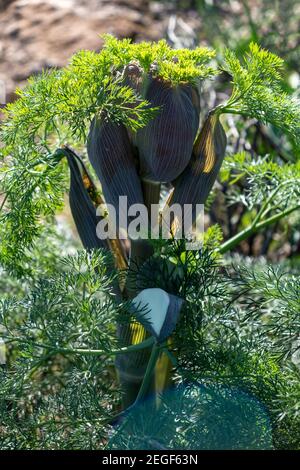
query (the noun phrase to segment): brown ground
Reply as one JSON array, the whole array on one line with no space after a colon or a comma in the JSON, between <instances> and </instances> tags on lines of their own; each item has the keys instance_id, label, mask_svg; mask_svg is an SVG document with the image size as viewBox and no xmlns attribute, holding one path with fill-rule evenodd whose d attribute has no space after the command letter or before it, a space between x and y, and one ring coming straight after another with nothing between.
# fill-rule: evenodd
<instances>
[{"instance_id":1,"label":"brown ground","mask_svg":"<svg viewBox=\"0 0 300 470\"><path fill-rule=\"evenodd\" d=\"M83 49L100 49L102 42L98 34L111 33L119 37L130 37L136 39L157 39L162 37L167 19L165 14L160 11L159 4L142 0L6 0L0 0L0 80L5 82L7 94L7 101L13 99L13 91L17 85L22 85L28 76L45 68L56 66L63 66L74 52Z\"/></svg>"}]
</instances>

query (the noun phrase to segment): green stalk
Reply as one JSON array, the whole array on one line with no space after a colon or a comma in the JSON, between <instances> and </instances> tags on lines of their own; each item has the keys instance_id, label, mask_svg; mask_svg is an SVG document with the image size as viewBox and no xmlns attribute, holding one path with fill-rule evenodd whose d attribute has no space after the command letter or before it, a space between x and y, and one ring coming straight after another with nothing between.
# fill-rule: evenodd
<instances>
[{"instance_id":1,"label":"green stalk","mask_svg":"<svg viewBox=\"0 0 300 470\"><path fill-rule=\"evenodd\" d=\"M119 355L116 362L123 394L123 408L126 409L134 404L144 379L148 362L149 361L151 349L146 347L143 351L137 351L136 354L126 355ZM130 273L127 279L125 289L128 298L134 298L137 293L136 276L140 267L153 253L153 248L148 239L141 239L137 240L131 240L130 267ZM144 202L147 207L148 211L151 211L151 205L159 203L160 191L160 184L155 183L148 181L142 181ZM118 335L124 346L128 346L137 340L136 335L138 333L133 331L130 325L121 325L118 330ZM144 340L149 335L141 325L138 334L139 340ZM152 387L154 391L154 380Z\"/></svg>"},{"instance_id":2,"label":"green stalk","mask_svg":"<svg viewBox=\"0 0 300 470\"><path fill-rule=\"evenodd\" d=\"M276 195L282 187L294 182L294 180L288 180L279 184L267 199L258 212L252 223L252 225L256 225L260 220L260 219L268 213L271 209L269 206L272 201Z\"/></svg>"},{"instance_id":3,"label":"green stalk","mask_svg":"<svg viewBox=\"0 0 300 470\"><path fill-rule=\"evenodd\" d=\"M87 349L81 348L53 348L53 346L40 343L31 342L31 344L36 346L40 348L50 350L49 355L60 354L75 354L95 356L102 355L106 355L111 356L118 355L126 353L132 353L148 348L154 344L156 339L152 336L137 344L130 345L116 350L113 349L109 351L107 350ZM10 338L10 342L17 341L24 342L23 338Z\"/></svg>"},{"instance_id":4,"label":"green stalk","mask_svg":"<svg viewBox=\"0 0 300 470\"><path fill-rule=\"evenodd\" d=\"M169 347L165 347L164 349L163 347L163 352L167 355L171 362L173 367L176 368L178 367L178 363L177 359L173 353L167 348Z\"/></svg>"},{"instance_id":5,"label":"green stalk","mask_svg":"<svg viewBox=\"0 0 300 470\"><path fill-rule=\"evenodd\" d=\"M144 399L148 392L149 392L149 388L152 380L155 367L160 351L160 346L155 343L152 348L151 354L149 360L145 374L141 385L140 389L136 398L135 404Z\"/></svg>"},{"instance_id":6,"label":"green stalk","mask_svg":"<svg viewBox=\"0 0 300 470\"><path fill-rule=\"evenodd\" d=\"M75 349L61 348L57 349L57 353L73 354L94 355L106 355L111 356L118 355L126 353L131 353L145 349L151 346L155 341L152 336L145 340L140 343L121 348L117 350L106 351L104 350L79 349Z\"/></svg>"},{"instance_id":7,"label":"green stalk","mask_svg":"<svg viewBox=\"0 0 300 470\"><path fill-rule=\"evenodd\" d=\"M260 222L257 221L257 220L248 227L231 238L225 242L219 247L217 251L222 254L226 253L238 245L242 241L246 239L255 232L259 231L272 224L287 216L296 210L300 208L300 204L291 207Z\"/></svg>"}]
</instances>

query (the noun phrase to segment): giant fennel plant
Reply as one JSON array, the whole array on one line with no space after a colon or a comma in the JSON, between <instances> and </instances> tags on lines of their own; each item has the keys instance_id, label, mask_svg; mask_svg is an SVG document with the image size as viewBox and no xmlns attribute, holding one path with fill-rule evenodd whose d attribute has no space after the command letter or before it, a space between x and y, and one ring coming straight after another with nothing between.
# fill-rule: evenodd
<instances>
[{"instance_id":1,"label":"giant fennel plant","mask_svg":"<svg viewBox=\"0 0 300 470\"><path fill-rule=\"evenodd\" d=\"M282 60L253 43L241 62L232 51L226 51L220 69L215 66L214 51L204 48L172 50L165 41L135 44L106 35L101 53L82 51L75 55L65 69L48 71L31 79L25 90L18 90L19 99L6 107L1 132L1 185L3 189L1 208L1 262L3 281L14 275L21 280L14 297L3 295L0 309L1 335L6 344L8 365L1 372L0 403L2 448L292 448L299 446L299 382L295 379L299 372L294 359L299 346L299 279L295 274L245 264L244 270L231 267L222 256L252 234L286 217L299 216L299 166L297 162L281 166L266 156L257 162L242 154L227 156L220 175L227 181L247 179L250 189L245 193L231 192L230 197L243 203L248 208L250 221L247 227L221 244L218 228L211 228L205 233L202 249L195 251L188 250L185 241L174 238L179 220L173 220L170 241L115 237L100 239L96 232L97 222L109 220L110 212L98 213L97 207L105 203L118 212L118 197L127 196L129 206L143 202L149 210L169 190L165 206L205 203L221 168L226 150L226 136L220 116L228 113L251 117L276 127L298 145L300 141L299 103L283 91L281 83ZM58 250L57 259L38 266L33 260L40 243L48 249L47 232L63 202L69 170L70 174L69 201L72 215L85 251L63 258ZM222 71L232 76L232 92L227 102L205 111L206 118L200 123L201 83ZM101 191L93 180L92 173L99 178Z\"/></svg>"}]
</instances>

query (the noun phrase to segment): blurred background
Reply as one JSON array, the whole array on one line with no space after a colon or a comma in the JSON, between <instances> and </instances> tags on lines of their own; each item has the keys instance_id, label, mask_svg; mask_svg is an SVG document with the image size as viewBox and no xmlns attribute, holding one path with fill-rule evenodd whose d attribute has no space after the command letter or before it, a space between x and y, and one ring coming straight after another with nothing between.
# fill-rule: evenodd
<instances>
[{"instance_id":1,"label":"blurred background","mask_svg":"<svg viewBox=\"0 0 300 470\"><path fill-rule=\"evenodd\" d=\"M129 37L136 41L165 38L175 47L192 47L200 43L219 48L226 46L242 51L252 39L257 41L286 59L290 70L295 72L290 76L290 86L297 86L299 82L300 48L300 2L296 0L248 0L244 1L226 0L222 1L208 0L175 0L171 1L143 0L0 0L0 79L5 81L8 99L12 99L15 87L23 84L27 77L45 68L65 65L69 57L79 49L99 50L102 42L98 34L111 33L120 38Z\"/></svg>"}]
</instances>

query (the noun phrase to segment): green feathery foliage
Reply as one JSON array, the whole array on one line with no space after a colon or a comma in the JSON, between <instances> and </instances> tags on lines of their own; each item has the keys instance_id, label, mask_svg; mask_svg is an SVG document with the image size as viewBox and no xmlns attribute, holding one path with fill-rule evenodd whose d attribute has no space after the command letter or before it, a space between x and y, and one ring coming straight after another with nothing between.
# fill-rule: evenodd
<instances>
[{"instance_id":1,"label":"green feathery foliage","mask_svg":"<svg viewBox=\"0 0 300 470\"><path fill-rule=\"evenodd\" d=\"M16 271L24 269L24 264L28 255L27 248L32 247L34 241L46 228L46 221L53 223L53 217L63 205L63 196L66 185L66 175L58 164L60 160L43 149L39 151L33 148L28 153L26 148L19 147L18 157L11 158L10 156L5 157L1 167L1 185L4 192L4 199L2 203L0 216L1 224L0 230L1 236L1 263L13 267ZM18 263L22 261L23 269Z\"/></svg>"},{"instance_id":2,"label":"green feathery foliage","mask_svg":"<svg viewBox=\"0 0 300 470\"><path fill-rule=\"evenodd\" d=\"M299 146L300 140L300 111L299 100L289 95L283 91L281 72L284 64L283 60L274 54L261 48L256 43L251 43L249 47L249 52L245 55L242 64L238 59L234 52L230 50L226 50L225 55L225 64L224 68L232 77L233 91L227 103L220 105L219 109L221 113L229 113L240 114L257 119L263 123L269 123L291 136Z\"/></svg>"},{"instance_id":3,"label":"green feathery foliage","mask_svg":"<svg viewBox=\"0 0 300 470\"><path fill-rule=\"evenodd\" d=\"M254 158L246 152L242 152L227 157L220 174L221 181L228 185L226 196L226 203L230 206L237 204L243 207L244 213L240 220L240 231L231 238L223 243L219 248L221 253L227 252L252 235L283 220L285 229L289 226L296 229L299 222L300 206L299 202L300 174L299 162L292 164L284 164L274 161L268 156Z\"/></svg>"},{"instance_id":4,"label":"green feathery foliage","mask_svg":"<svg viewBox=\"0 0 300 470\"><path fill-rule=\"evenodd\" d=\"M300 323L299 313L300 309L300 290L299 275L286 272L283 267L278 267L270 266L266 269L249 269L246 267L239 266L235 280L237 290L240 286L244 289L252 294L252 299L247 308L246 320L258 321L263 332L266 336L272 339L272 346L274 353L280 357L291 359L297 355L300 349L299 339Z\"/></svg>"},{"instance_id":5,"label":"green feathery foliage","mask_svg":"<svg viewBox=\"0 0 300 470\"><path fill-rule=\"evenodd\" d=\"M211 77L217 73L216 69L207 65L215 56L215 51L205 47L198 47L192 50L184 49L174 49L169 46L166 41L133 43L127 39L120 41L110 35L104 35L105 43L104 47L106 51L114 56L114 66L121 67L135 61L141 66L144 73L148 73L151 69L157 76L169 81L175 85L181 82L185 82L194 83L200 80Z\"/></svg>"},{"instance_id":6,"label":"green feathery foliage","mask_svg":"<svg viewBox=\"0 0 300 470\"><path fill-rule=\"evenodd\" d=\"M261 205L269 200L269 204L277 210L282 210L293 205L297 206L300 196L300 161L293 164L279 164L268 156L260 157L254 159L248 152L242 152L227 157L225 162L221 171L221 181L227 181L234 190L230 193L229 202L241 202L250 210ZM237 183L245 181L246 189L239 187Z\"/></svg>"},{"instance_id":7,"label":"green feathery foliage","mask_svg":"<svg viewBox=\"0 0 300 470\"><path fill-rule=\"evenodd\" d=\"M259 269L245 266L225 269L210 251L185 252L183 243L172 241L162 249L157 249L149 263L140 269L139 276L148 287L156 286L157 276L149 276L149 266L161 265L159 286L186 299L185 307L170 344L161 351L170 356L176 373L177 388L161 395L162 405L156 412L148 401L136 407L118 426L109 446L123 448L130 437L132 448L157 448L158 444L167 448L223 448L222 433L226 434L229 448L299 448L299 389L293 369L295 350L285 353L299 328L297 316L299 309L299 282L288 274L280 275L264 266ZM1 449L30 449L101 449L106 445L111 432L110 421L115 418L121 394L116 384L112 360L118 347L115 330L115 320L120 317L125 322L131 321L128 302L117 302L113 292L114 274L110 271L111 261L102 251L91 253L81 252L74 256L60 258L60 269L32 281L30 289L18 298L2 300L0 305L1 335L7 346L7 367L1 370L0 393ZM212 416L220 432L210 425ZM170 263L178 268L170 273Z\"/></svg>"}]
</instances>

